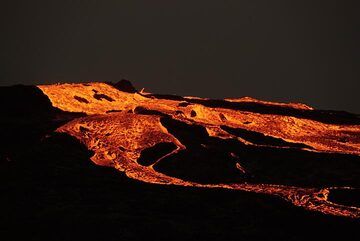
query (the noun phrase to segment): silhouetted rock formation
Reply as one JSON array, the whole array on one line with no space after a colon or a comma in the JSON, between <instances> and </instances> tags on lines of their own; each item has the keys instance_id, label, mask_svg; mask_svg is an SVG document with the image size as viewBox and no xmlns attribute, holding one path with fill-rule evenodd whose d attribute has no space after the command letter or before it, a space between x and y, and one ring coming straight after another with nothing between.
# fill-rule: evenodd
<instances>
[{"instance_id":1,"label":"silhouetted rock formation","mask_svg":"<svg viewBox=\"0 0 360 241\"><path fill-rule=\"evenodd\" d=\"M115 83L111 83L111 85L115 87L117 89L121 91L127 92L130 93L136 93L137 91L130 81L125 79L123 79Z\"/></svg>"}]
</instances>

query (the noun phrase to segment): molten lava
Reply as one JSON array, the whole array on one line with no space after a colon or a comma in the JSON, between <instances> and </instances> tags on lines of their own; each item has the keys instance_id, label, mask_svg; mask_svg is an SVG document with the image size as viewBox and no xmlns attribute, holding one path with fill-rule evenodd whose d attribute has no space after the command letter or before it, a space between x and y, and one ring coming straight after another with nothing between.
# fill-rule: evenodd
<instances>
[{"instance_id":1,"label":"molten lava","mask_svg":"<svg viewBox=\"0 0 360 241\"><path fill-rule=\"evenodd\" d=\"M211 143L229 143L245 148L268 148L285 150L294 149L309 153L330 153L356 156L360 156L360 125L356 123L340 123L340 121L328 121L318 118L318 112L303 104L292 103L288 104L260 101L252 98L228 99L217 101L192 97L157 96L150 93L131 93L122 91L106 83L86 83L82 84L62 84L38 86L50 100L53 106L65 111L85 113L87 116L75 119L61 126L57 131L67 133L78 139L94 152L91 160L97 164L114 167L131 178L149 183L200 187L234 189L278 196L308 210L313 210L328 214L360 218L360 208L328 202L328 194L331 188L307 187L298 187L291 185L275 183L260 183L244 177L249 173L243 159L235 163L230 171L239 174L238 181L214 182L199 182L179 176L173 176L161 168L164 162L171 163L172 158L181 155L194 148L189 137L183 136L183 128L193 128L204 136L197 145L199 150L208 150ZM146 150L162 143L171 143L176 147L147 165L140 164L139 159ZM240 159L236 153L224 150L230 159ZM175 132L167 122L179 125L179 131Z\"/></svg>"}]
</instances>

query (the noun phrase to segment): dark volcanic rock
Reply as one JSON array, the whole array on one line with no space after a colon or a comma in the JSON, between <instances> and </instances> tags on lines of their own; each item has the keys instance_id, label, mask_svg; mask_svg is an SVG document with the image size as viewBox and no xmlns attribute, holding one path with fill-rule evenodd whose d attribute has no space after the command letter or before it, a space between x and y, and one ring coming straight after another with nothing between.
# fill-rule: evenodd
<instances>
[{"instance_id":1,"label":"dark volcanic rock","mask_svg":"<svg viewBox=\"0 0 360 241\"><path fill-rule=\"evenodd\" d=\"M74 96L74 100L75 99L80 102L83 103L89 104L88 103L90 102L88 100L82 97L76 96Z\"/></svg>"},{"instance_id":2,"label":"dark volcanic rock","mask_svg":"<svg viewBox=\"0 0 360 241\"><path fill-rule=\"evenodd\" d=\"M13 156L26 150L37 143L48 134L52 132L61 125L70 120L85 115L81 113L71 113L65 112L53 107L49 99L41 90L34 86L29 86L17 85L19 86L4 87L0 87L0 109L2 113L0 120L0 157L13 160Z\"/></svg>"},{"instance_id":3,"label":"dark volcanic rock","mask_svg":"<svg viewBox=\"0 0 360 241\"><path fill-rule=\"evenodd\" d=\"M302 143L291 143L279 138L275 138L270 136L267 136L262 133L257 132L239 128L234 128L222 125L221 128L229 133L244 139L255 144L261 145L276 146L287 147L298 148L302 148L313 149L313 148Z\"/></svg>"},{"instance_id":4,"label":"dark volcanic rock","mask_svg":"<svg viewBox=\"0 0 360 241\"><path fill-rule=\"evenodd\" d=\"M152 147L149 148L142 151L140 156L137 162L142 165L147 166L154 164L156 161L177 148L176 145L170 142L163 142L157 144Z\"/></svg>"},{"instance_id":5,"label":"dark volcanic rock","mask_svg":"<svg viewBox=\"0 0 360 241\"><path fill-rule=\"evenodd\" d=\"M137 91L136 89L129 80L123 79L121 80L116 83L110 83L112 86L121 91L131 93L136 93Z\"/></svg>"},{"instance_id":6,"label":"dark volcanic rock","mask_svg":"<svg viewBox=\"0 0 360 241\"><path fill-rule=\"evenodd\" d=\"M0 87L0 109L3 114L3 117L25 117L27 118L32 117L43 117L47 116L48 117L53 114L55 109L52 105L49 99L41 90L34 86L17 85L17 86L4 87Z\"/></svg>"},{"instance_id":7,"label":"dark volcanic rock","mask_svg":"<svg viewBox=\"0 0 360 241\"><path fill-rule=\"evenodd\" d=\"M103 100L103 99L108 101L110 102L114 101L113 99L105 94L100 94L96 93L92 96L96 99L99 100Z\"/></svg>"}]
</instances>

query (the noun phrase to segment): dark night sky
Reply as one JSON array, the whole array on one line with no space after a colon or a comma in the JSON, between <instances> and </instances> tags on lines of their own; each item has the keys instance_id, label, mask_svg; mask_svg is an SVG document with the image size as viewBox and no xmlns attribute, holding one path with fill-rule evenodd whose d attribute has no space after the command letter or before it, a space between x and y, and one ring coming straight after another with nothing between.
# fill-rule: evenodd
<instances>
[{"instance_id":1,"label":"dark night sky","mask_svg":"<svg viewBox=\"0 0 360 241\"><path fill-rule=\"evenodd\" d=\"M360 43L359 6L350 1L292 1L244 0L224 1L151 0L75 1L19 1L1 1L0 11L1 17L0 85L53 83L66 81L73 82L96 80L116 81L125 78L132 80L135 86L153 92L218 98L250 96L267 100L275 100L303 102L322 109L339 109L360 113Z\"/></svg>"}]
</instances>

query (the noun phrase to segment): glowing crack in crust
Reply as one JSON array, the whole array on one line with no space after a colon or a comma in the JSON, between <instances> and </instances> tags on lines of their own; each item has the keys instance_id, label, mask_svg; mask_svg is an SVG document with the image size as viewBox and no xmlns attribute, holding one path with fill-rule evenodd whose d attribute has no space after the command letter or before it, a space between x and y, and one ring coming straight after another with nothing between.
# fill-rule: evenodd
<instances>
[{"instance_id":1,"label":"glowing crack in crust","mask_svg":"<svg viewBox=\"0 0 360 241\"><path fill-rule=\"evenodd\" d=\"M85 84L62 84L38 86L49 98L53 106L65 111L86 113L88 116L75 119L60 127L57 131L67 133L77 138L95 153L91 158L96 164L113 167L125 173L128 177L149 183L159 184L232 189L275 195L306 209L318 211L327 214L360 218L360 208L336 204L328 201L329 188L305 188L281 185L240 183L202 184L173 177L159 172L154 169L154 164L147 166L139 165L138 160L142 151L159 143L168 142L175 144L177 148L165 156L173 155L186 149L184 145L162 125L160 119L164 115L187 124L196 124L204 127L210 136L225 139L235 139L247 145L260 145L231 134L221 129L222 124L232 128L240 128L283 140L289 143L302 143L307 150L313 152L343 153L355 155L360 155L360 125L341 125L324 123L314 120L283 115L263 114L218 107L210 107L197 103L190 102L196 97L186 97L182 100L161 99L155 98L149 93L129 93L121 91L106 83L87 83ZM289 104L266 102L248 98L241 99L225 99L229 102L240 102L244 101L291 108L301 110L312 110L312 108L302 104ZM238 163L237 168L243 172L247 172ZM346 142L338 142L342 138L346 138ZM145 114L148 110L152 114ZM139 110L145 111L144 115Z\"/></svg>"}]
</instances>

